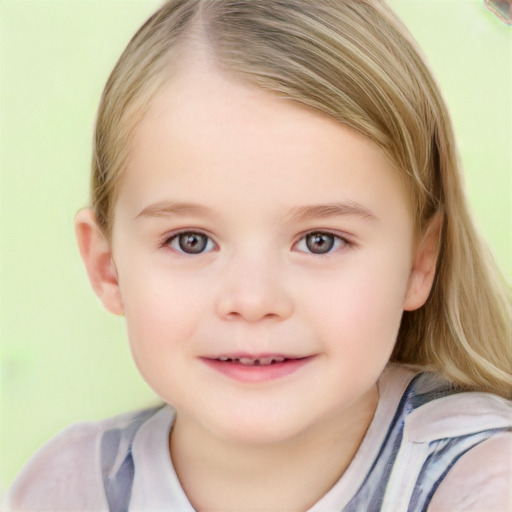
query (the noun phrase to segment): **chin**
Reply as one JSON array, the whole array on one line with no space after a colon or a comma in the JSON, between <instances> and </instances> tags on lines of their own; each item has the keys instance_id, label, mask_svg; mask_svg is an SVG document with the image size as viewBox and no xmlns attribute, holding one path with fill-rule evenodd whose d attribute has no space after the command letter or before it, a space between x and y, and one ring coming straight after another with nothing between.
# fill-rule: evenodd
<instances>
[{"instance_id":1,"label":"chin","mask_svg":"<svg viewBox=\"0 0 512 512\"><path fill-rule=\"evenodd\" d=\"M228 415L219 422L211 422L209 430L217 437L227 442L250 445L266 445L278 443L284 443L293 439L308 429L308 426L302 424L300 419L292 416L285 417L281 414L276 415L274 410L274 414L269 412L255 416L252 414L239 414L234 417Z\"/></svg>"}]
</instances>

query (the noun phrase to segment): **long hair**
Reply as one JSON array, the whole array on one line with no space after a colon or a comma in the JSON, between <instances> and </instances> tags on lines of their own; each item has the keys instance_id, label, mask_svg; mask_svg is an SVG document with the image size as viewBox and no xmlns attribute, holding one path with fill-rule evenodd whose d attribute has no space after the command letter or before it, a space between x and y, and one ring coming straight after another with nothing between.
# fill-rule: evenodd
<instances>
[{"instance_id":1,"label":"long hair","mask_svg":"<svg viewBox=\"0 0 512 512\"><path fill-rule=\"evenodd\" d=\"M410 197L415 225L420 235L434 214L440 212L444 217L437 272L431 294L426 304L418 310L404 313L392 360L420 368L438 372L460 387L490 391L506 396L512 396L512 309L510 292L475 230L465 198L451 122L441 94L413 39L394 13L381 0L172 0L165 3L137 32L118 61L107 83L100 105L96 128L92 175L92 204L101 227L109 234L113 219L113 210L130 148L130 142L137 125L160 86L170 79L189 49L201 51L220 72L263 88L271 93L312 107L372 140L387 154L402 177Z\"/></svg>"}]
</instances>

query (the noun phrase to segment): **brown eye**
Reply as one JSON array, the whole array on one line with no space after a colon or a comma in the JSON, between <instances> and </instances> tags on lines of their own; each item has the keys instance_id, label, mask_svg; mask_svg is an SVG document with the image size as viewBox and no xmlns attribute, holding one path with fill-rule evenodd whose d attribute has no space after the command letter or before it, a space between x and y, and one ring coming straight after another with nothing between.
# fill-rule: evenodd
<instances>
[{"instance_id":1,"label":"brown eye","mask_svg":"<svg viewBox=\"0 0 512 512\"><path fill-rule=\"evenodd\" d=\"M201 233L195 232L183 232L172 237L169 241L169 245L178 252L189 254L200 254L204 252L209 252L213 247L213 241L207 236Z\"/></svg>"},{"instance_id":2,"label":"brown eye","mask_svg":"<svg viewBox=\"0 0 512 512\"><path fill-rule=\"evenodd\" d=\"M305 241L307 249L312 253L317 254L325 254L331 251L335 244L336 237L331 234L318 232L314 232L309 234L305 237Z\"/></svg>"}]
</instances>

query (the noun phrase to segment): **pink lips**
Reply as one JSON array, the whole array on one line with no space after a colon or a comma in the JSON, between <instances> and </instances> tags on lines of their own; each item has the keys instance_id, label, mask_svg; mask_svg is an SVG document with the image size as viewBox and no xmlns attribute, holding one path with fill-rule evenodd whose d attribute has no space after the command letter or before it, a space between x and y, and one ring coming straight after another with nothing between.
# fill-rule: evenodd
<instances>
[{"instance_id":1,"label":"pink lips","mask_svg":"<svg viewBox=\"0 0 512 512\"><path fill-rule=\"evenodd\" d=\"M241 382L250 383L258 383L275 380L293 373L313 359L313 356L303 357L292 357L279 354L262 354L258 355L242 354L230 354L212 358L208 357L201 358L207 365L230 378Z\"/></svg>"}]
</instances>

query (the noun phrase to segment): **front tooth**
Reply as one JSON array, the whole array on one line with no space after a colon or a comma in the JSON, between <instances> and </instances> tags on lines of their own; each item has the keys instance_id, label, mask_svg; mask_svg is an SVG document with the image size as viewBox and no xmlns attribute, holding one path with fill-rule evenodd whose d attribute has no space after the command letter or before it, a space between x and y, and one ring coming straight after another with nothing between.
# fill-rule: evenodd
<instances>
[{"instance_id":1,"label":"front tooth","mask_svg":"<svg viewBox=\"0 0 512 512\"><path fill-rule=\"evenodd\" d=\"M258 359L260 365L270 365L274 359L275 358L269 357L265 357L267 358L262 358Z\"/></svg>"},{"instance_id":2,"label":"front tooth","mask_svg":"<svg viewBox=\"0 0 512 512\"><path fill-rule=\"evenodd\" d=\"M284 362L285 360L285 358L283 357L275 357L274 356L273 361L278 362Z\"/></svg>"},{"instance_id":3,"label":"front tooth","mask_svg":"<svg viewBox=\"0 0 512 512\"><path fill-rule=\"evenodd\" d=\"M244 365L253 365L255 361L254 359L242 357L243 358L239 358L239 362Z\"/></svg>"},{"instance_id":4,"label":"front tooth","mask_svg":"<svg viewBox=\"0 0 512 512\"><path fill-rule=\"evenodd\" d=\"M228 357L224 356L220 357L219 356L219 360L223 362L227 362L229 359Z\"/></svg>"}]
</instances>

